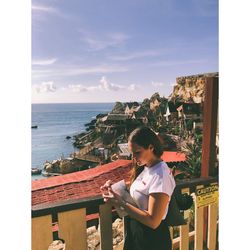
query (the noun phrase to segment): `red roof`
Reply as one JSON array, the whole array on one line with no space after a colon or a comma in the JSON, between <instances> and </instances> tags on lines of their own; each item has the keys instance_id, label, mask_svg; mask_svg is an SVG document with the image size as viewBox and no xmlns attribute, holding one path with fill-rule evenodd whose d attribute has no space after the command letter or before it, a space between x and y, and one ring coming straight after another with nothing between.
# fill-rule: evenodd
<instances>
[{"instance_id":1,"label":"red roof","mask_svg":"<svg viewBox=\"0 0 250 250\"><path fill-rule=\"evenodd\" d=\"M100 186L102 185L109 179L115 182L125 179L125 181L129 181L129 171L131 168L131 160L118 160L104 165L98 166L92 169L80 171L72 173L40 180L32 181L32 207L40 204L60 202L62 201L80 199L93 197L101 195Z\"/></svg>"},{"instance_id":2,"label":"red roof","mask_svg":"<svg viewBox=\"0 0 250 250\"><path fill-rule=\"evenodd\" d=\"M131 160L117 160L117 161L102 165L96 167L91 169L85 170L80 171L68 174L65 174L61 176L58 176L50 177L46 179L36 180L32 181L32 191L51 187L60 186L64 184L74 183L86 181L90 181L94 179L96 177L111 171L122 166L123 166L127 165L131 163Z\"/></svg>"},{"instance_id":3,"label":"red roof","mask_svg":"<svg viewBox=\"0 0 250 250\"><path fill-rule=\"evenodd\" d=\"M168 151L164 151L164 152L161 158L162 158L162 160L168 163L169 162L182 162L186 160L186 157L184 153L176 152Z\"/></svg>"}]
</instances>

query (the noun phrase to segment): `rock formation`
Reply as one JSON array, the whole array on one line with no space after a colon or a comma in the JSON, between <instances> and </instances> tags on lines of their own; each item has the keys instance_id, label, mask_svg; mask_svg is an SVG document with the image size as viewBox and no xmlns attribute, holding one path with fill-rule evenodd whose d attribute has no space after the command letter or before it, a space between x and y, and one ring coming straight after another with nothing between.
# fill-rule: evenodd
<instances>
[{"instance_id":1,"label":"rock formation","mask_svg":"<svg viewBox=\"0 0 250 250\"><path fill-rule=\"evenodd\" d=\"M173 89L173 91L170 95L169 97L169 101L178 102L183 102L200 103L204 101L205 80L205 77L218 77L218 72L214 72L216 73L207 73L196 75L181 77L177 77L176 80L176 84Z\"/></svg>"}]
</instances>

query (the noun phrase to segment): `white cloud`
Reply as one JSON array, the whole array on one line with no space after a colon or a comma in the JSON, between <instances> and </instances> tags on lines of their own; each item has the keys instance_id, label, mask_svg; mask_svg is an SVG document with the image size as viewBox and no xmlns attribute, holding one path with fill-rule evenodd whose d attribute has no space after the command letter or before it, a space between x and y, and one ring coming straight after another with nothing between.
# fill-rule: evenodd
<instances>
[{"instance_id":1,"label":"white cloud","mask_svg":"<svg viewBox=\"0 0 250 250\"><path fill-rule=\"evenodd\" d=\"M74 92L86 92L87 90L87 88L79 84L77 85L69 85L69 89L70 89Z\"/></svg>"},{"instance_id":2,"label":"white cloud","mask_svg":"<svg viewBox=\"0 0 250 250\"><path fill-rule=\"evenodd\" d=\"M91 91L98 90L102 90L102 87L100 85L94 86L84 86L80 84L72 84L67 87L74 92L82 92Z\"/></svg>"},{"instance_id":3,"label":"white cloud","mask_svg":"<svg viewBox=\"0 0 250 250\"><path fill-rule=\"evenodd\" d=\"M159 87L165 85L161 82L155 82L153 80L151 84L155 87Z\"/></svg>"},{"instance_id":4,"label":"white cloud","mask_svg":"<svg viewBox=\"0 0 250 250\"><path fill-rule=\"evenodd\" d=\"M136 85L135 84L131 84L128 86L120 85L112 83L107 80L105 76L103 76L100 81L102 89L108 91L112 90L110 91L126 90L134 91L136 89Z\"/></svg>"},{"instance_id":5,"label":"white cloud","mask_svg":"<svg viewBox=\"0 0 250 250\"><path fill-rule=\"evenodd\" d=\"M33 86L35 89L37 93L42 93L55 92L57 88L56 87L53 81L50 81L46 82L42 82L41 84L37 84Z\"/></svg>"},{"instance_id":6,"label":"white cloud","mask_svg":"<svg viewBox=\"0 0 250 250\"><path fill-rule=\"evenodd\" d=\"M107 91L112 90L117 91L121 89L124 89L125 87L120 85L114 84L110 82L108 82L105 76L103 76L100 81L102 89Z\"/></svg>"},{"instance_id":7,"label":"white cloud","mask_svg":"<svg viewBox=\"0 0 250 250\"><path fill-rule=\"evenodd\" d=\"M96 51L105 49L109 47L118 47L122 45L129 37L126 35L122 33L113 33L109 34L102 34L101 37L97 37L93 35L83 35L83 38L80 39L85 42L89 46L90 50Z\"/></svg>"},{"instance_id":8,"label":"white cloud","mask_svg":"<svg viewBox=\"0 0 250 250\"><path fill-rule=\"evenodd\" d=\"M62 12L57 8L51 6L45 5L40 5L32 4L32 19L36 21L44 21L46 20L48 15L51 15L56 16L62 18L68 19L69 18L68 14L66 14Z\"/></svg>"},{"instance_id":9,"label":"white cloud","mask_svg":"<svg viewBox=\"0 0 250 250\"><path fill-rule=\"evenodd\" d=\"M134 84L132 84L128 86L128 90L133 91L137 89L138 87Z\"/></svg>"},{"instance_id":10,"label":"white cloud","mask_svg":"<svg viewBox=\"0 0 250 250\"><path fill-rule=\"evenodd\" d=\"M131 84L128 86L121 85L117 84L115 84L107 80L106 76L102 76L100 80L100 85L86 86L79 84L74 84L68 85L68 89L69 89L74 92L78 92L95 91L97 90L102 91L115 91L124 90L133 91L138 87L134 84Z\"/></svg>"},{"instance_id":11,"label":"white cloud","mask_svg":"<svg viewBox=\"0 0 250 250\"><path fill-rule=\"evenodd\" d=\"M41 65L42 66L54 64L57 60L56 58L50 58L52 59L40 60L36 60L32 61L32 65Z\"/></svg>"},{"instance_id":12,"label":"white cloud","mask_svg":"<svg viewBox=\"0 0 250 250\"><path fill-rule=\"evenodd\" d=\"M112 56L111 58L112 60L121 61L126 61L139 58L147 57L151 57L161 55L165 52L161 51L147 50L149 51L144 51L132 53L122 55L118 56Z\"/></svg>"},{"instance_id":13,"label":"white cloud","mask_svg":"<svg viewBox=\"0 0 250 250\"><path fill-rule=\"evenodd\" d=\"M58 12L57 9L54 8L49 6L36 5L32 5L32 10L35 11L39 12L52 13L56 13Z\"/></svg>"}]
</instances>

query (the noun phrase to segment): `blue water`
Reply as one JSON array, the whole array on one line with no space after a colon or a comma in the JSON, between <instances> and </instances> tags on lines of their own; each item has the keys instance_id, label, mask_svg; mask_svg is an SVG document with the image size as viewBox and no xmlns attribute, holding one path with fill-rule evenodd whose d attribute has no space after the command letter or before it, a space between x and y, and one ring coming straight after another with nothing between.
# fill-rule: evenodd
<instances>
[{"instance_id":1,"label":"blue water","mask_svg":"<svg viewBox=\"0 0 250 250\"><path fill-rule=\"evenodd\" d=\"M84 124L90 122L97 114L110 112L112 109L115 103L81 103L77 104L32 104L32 125L37 125L38 129L32 129L32 167L37 167L42 169L43 165L46 160L51 161L62 157L67 157L72 153L79 150L73 147L72 141L71 139L67 140L66 136L72 136L82 132L86 131ZM33 175L31 180L46 178L41 175Z\"/></svg>"}]
</instances>

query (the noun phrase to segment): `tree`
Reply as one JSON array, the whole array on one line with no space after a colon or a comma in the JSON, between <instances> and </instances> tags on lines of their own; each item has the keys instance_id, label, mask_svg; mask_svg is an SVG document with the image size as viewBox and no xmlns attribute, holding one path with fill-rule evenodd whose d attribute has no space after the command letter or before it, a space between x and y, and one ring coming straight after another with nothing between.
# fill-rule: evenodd
<instances>
[{"instance_id":1,"label":"tree","mask_svg":"<svg viewBox=\"0 0 250 250\"><path fill-rule=\"evenodd\" d=\"M154 101L155 99L160 100L161 100L161 98L158 92L155 93L151 96L150 101Z\"/></svg>"},{"instance_id":2,"label":"tree","mask_svg":"<svg viewBox=\"0 0 250 250\"><path fill-rule=\"evenodd\" d=\"M142 103L141 106L142 107L146 109L149 109L150 107L150 102L149 98L145 98Z\"/></svg>"},{"instance_id":3,"label":"tree","mask_svg":"<svg viewBox=\"0 0 250 250\"><path fill-rule=\"evenodd\" d=\"M189 119L190 120L186 120L186 128L189 132L190 131L193 129L193 120Z\"/></svg>"},{"instance_id":4,"label":"tree","mask_svg":"<svg viewBox=\"0 0 250 250\"><path fill-rule=\"evenodd\" d=\"M194 134L193 139L193 140L187 143L186 144L183 148L182 150L186 155L186 160L187 166L185 167L184 168L187 173L191 175L189 176L196 178L196 177L200 177L201 171L201 167L202 147L202 135L196 134Z\"/></svg>"},{"instance_id":5,"label":"tree","mask_svg":"<svg viewBox=\"0 0 250 250\"><path fill-rule=\"evenodd\" d=\"M122 105L124 104L120 102L116 102L114 107L111 112L111 113L118 114L120 113L124 113L125 109L124 105Z\"/></svg>"}]
</instances>

